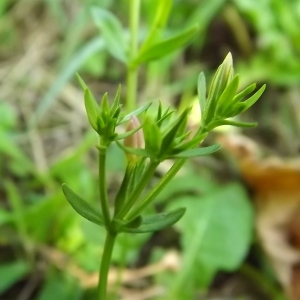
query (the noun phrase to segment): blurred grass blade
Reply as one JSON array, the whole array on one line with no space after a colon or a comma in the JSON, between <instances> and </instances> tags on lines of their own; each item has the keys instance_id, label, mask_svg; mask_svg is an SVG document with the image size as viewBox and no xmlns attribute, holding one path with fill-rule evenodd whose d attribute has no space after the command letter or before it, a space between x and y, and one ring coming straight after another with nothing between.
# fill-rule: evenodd
<instances>
[{"instance_id":1,"label":"blurred grass blade","mask_svg":"<svg viewBox=\"0 0 300 300\"><path fill-rule=\"evenodd\" d=\"M202 71L199 75L197 85L197 90L200 106L201 114L203 118L203 116L204 110L206 106L206 81L205 76L203 72Z\"/></svg>"},{"instance_id":2,"label":"blurred grass blade","mask_svg":"<svg viewBox=\"0 0 300 300\"><path fill-rule=\"evenodd\" d=\"M180 48L189 42L190 42L193 37L197 34L199 29L197 24L185 31L178 34L177 35L158 43L153 45L141 52L138 56L134 61L133 64L138 64L146 62L160 58L167 55L176 50Z\"/></svg>"},{"instance_id":3,"label":"blurred grass blade","mask_svg":"<svg viewBox=\"0 0 300 300\"><path fill-rule=\"evenodd\" d=\"M64 194L66 198L70 204L78 214L79 214L86 219L92 222L101 226L104 226L103 219L100 213L87 202L84 200L74 192L65 184L63 184L62 187Z\"/></svg>"},{"instance_id":4,"label":"blurred grass blade","mask_svg":"<svg viewBox=\"0 0 300 300\"><path fill-rule=\"evenodd\" d=\"M30 120L30 126L34 126L43 116L56 99L56 98L60 92L66 84L74 75L78 70L85 62L89 58L96 53L105 49L106 45L103 39L96 37L88 42L73 55L70 59L61 69L61 71L42 99L39 104L35 112L32 116Z\"/></svg>"},{"instance_id":5,"label":"blurred grass blade","mask_svg":"<svg viewBox=\"0 0 300 300\"><path fill-rule=\"evenodd\" d=\"M22 279L29 273L31 268L29 264L27 262L21 261L16 261L14 262L5 264L1 264L0 269L0 279L1 277L0 284L0 294L1 294L6 290Z\"/></svg>"},{"instance_id":6,"label":"blurred grass blade","mask_svg":"<svg viewBox=\"0 0 300 300\"><path fill-rule=\"evenodd\" d=\"M92 15L95 23L100 30L103 37L107 45L107 49L111 55L126 64L128 60L126 54L126 42L124 38L124 31L121 24L117 18L110 12L106 10L99 7L93 7L92 10Z\"/></svg>"},{"instance_id":7,"label":"blurred grass blade","mask_svg":"<svg viewBox=\"0 0 300 300\"><path fill-rule=\"evenodd\" d=\"M164 213L152 215L147 216L143 217L141 226L138 228L128 228L124 227L122 230L125 232L134 233L142 233L158 231L168 227L174 224L181 219L181 218L184 214L186 209L184 208L179 208L177 209L172 211L168 213Z\"/></svg>"}]
</instances>

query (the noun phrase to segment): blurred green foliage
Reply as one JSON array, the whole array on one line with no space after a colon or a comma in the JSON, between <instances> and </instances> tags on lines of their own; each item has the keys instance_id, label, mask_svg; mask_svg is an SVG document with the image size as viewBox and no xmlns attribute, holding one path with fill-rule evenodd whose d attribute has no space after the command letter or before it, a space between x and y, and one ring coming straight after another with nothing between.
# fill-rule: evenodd
<instances>
[{"instance_id":1,"label":"blurred green foliage","mask_svg":"<svg viewBox=\"0 0 300 300\"><path fill-rule=\"evenodd\" d=\"M90 291L83 289L67 268L59 268L44 252L42 248L57 249L86 272L97 272L104 236L96 228L73 213L63 196L60 185L64 181L89 199L97 200L94 165L95 153L88 151L96 143L94 133L85 130L77 135L78 139L70 140L71 146L57 154L42 172L33 158L29 135L38 128L44 136L47 130L66 123L65 118L54 123L51 119L51 108L57 105L66 86L72 84L75 72L79 71L95 85L110 84L114 87L119 83L124 83L124 67L108 54L104 37L92 21L91 8L96 5L110 10L119 17L126 36L127 20L127 1L99 0L75 1L43 0L0 0L0 73L1 78L0 99L0 227L0 299L18 299L18 293L24 291L26 284L38 276L31 295L24 299L50 300L54 298L61 299L88 299ZM299 1L253 0L213 0L207 1L175 0L164 37L169 37L197 22L200 29L197 36L185 51L179 51L146 66L141 73L140 102L161 98L165 102L182 100L191 101L195 93L195 83L199 71L205 69L209 74L227 52L232 51L237 72L243 80L242 87L254 81L269 83L270 91L283 90L284 100L290 91L299 96L298 88L300 69L299 51L300 19ZM252 245L253 212L244 188L240 183L226 184L220 182L216 173L204 166L201 171L190 166L184 174L174 180L159 198L158 210L163 206L174 208L188 205L188 214L176 227L183 261L182 268L175 278L179 285L174 287L174 274L159 274L153 279L157 284L166 286L171 298L181 288L180 299L192 299L193 295L207 290L219 271L233 272L242 265ZM31 22L41 22L43 18L50 20L48 29L56 32L48 36L55 49L45 62L46 72L55 76L46 77L38 92L24 93L32 88L32 82L38 81L38 76L13 80L9 75L23 53L31 28ZM117 244L113 259L115 265L134 266L139 258L141 249L151 241L151 235L128 236L124 234ZM282 108L275 113L276 119L291 122L288 128L283 128L291 141L298 130L290 117L295 111L292 106L283 106L271 92L260 114L267 115L262 124L272 125L275 118L270 108L277 105ZM116 147L109 156L110 183L113 194L115 184L119 184L118 173L124 159ZM144 0L142 8L142 32L154 17L153 7L158 0ZM266 281L276 288L268 272L258 270ZM7 90L11 85L16 92L8 99ZM27 123L22 111L30 106ZM26 99L34 96L34 105ZM82 100L73 98L76 106ZM47 38L48 30L42 33ZM32 69L41 67L33 64ZM200 275L199 266L204 270Z\"/></svg>"}]
</instances>

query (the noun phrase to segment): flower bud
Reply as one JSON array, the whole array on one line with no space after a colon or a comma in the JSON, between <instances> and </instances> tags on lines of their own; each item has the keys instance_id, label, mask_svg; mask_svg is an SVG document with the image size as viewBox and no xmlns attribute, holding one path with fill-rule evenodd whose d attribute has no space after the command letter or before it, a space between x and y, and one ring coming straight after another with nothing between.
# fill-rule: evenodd
<instances>
[{"instance_id":1,"label":"flower bud","mask_svg":"<svg viewBox=\"0 0 300 300\"><path fill-rule=\"evenodd\" d=\"M125 147L138 148L144 148L144 138L143 131L144 130L140 129L139 130L124 139L124 145ZM135 129L141 125L137 117L133 116L132 116L127 126L126 131L127 132L131 131ZM138 159L137 155L130 153L126 153L127 159L130 161L135 161Z\"/></svg>"}]
</instances>

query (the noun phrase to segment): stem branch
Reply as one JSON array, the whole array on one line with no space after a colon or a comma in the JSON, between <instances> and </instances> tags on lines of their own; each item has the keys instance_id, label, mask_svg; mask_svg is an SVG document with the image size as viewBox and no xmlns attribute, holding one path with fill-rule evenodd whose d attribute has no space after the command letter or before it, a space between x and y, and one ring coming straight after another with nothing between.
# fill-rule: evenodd
<instances>
[{"instance_id":1,"label":"stem branch","mask_svg":"<svg viewBox=\"0 0 300 300\"><path fill-rule=\"evenodd\" d=\"M130 0L130 13L129 17L130 29L130 38L131 36L129 54L130 52L130 62L128 67L127 76L127 91L126 100L127 108L126 106L128 112L132 111L136 108L137 96L138 70L136 66L131 65L131 63L135 58L137 53L138 47L138 36L139 22L140 4L140 0Z\"/></svg>"},{"instance_id":2,"label":"stem branch","mask_svg":"<svg viewBox=\"0 0 300 300\"><path fill-rule=\"evenodd\" d=\"M150 162L150 163L139 181L129 197L127 202L125 202L125 203L121 210L116 214L116 218L120 219L124 218L136 201L147 185L151 179L156 169L159 164L159 162Z\"/></svg>"},{"instance_id":3,"label":"stem branch","mask_svg":"<svg viewBox=\"0 0 300 300\"><path fill-rule=\"evenodd\" d=\"M147 195L144 199L142 203L135 208L128 216L128 219L132 219L139 215L156 197L165 187L174 177L182 167L187 160L188 159L178 159L171 168L165 175L161 180Z\"/></svg>"},{"instance_id":4,"label":"stem branch","mask_svg":"<svg viewBox=\"0 0 300 300\"><path fill-rule=\"evenodd\" d=\"M104 223L108 228L110 224L110 214L108 200L106 182L106 154L107 148L102 146L98 147L99 153L99 190L101 206L103 215Z\"/></svg>"}]
</instances>

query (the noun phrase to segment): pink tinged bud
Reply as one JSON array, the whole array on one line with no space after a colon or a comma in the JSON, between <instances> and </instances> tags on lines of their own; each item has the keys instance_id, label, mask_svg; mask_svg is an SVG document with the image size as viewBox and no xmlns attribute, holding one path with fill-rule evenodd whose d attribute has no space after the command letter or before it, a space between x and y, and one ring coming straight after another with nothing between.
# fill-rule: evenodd
<instances>
[{"instance_id":1,"label":"pink tinged bud","mask_svg":"<svg viewBox=\"0 0 300 300\"><path fill-rule=\"evenodd\" d=\"M138 148L143 148L144 146L144 137L142 128L137 131L124 139L124 145L125 147ZM141 125L137 117L133 116L132 116L127 126L126 131L127 132L131 131L135 129ZM126 155L128 160L136 160L136 155L127 153Z\"/></svg>"}]
</instances>

